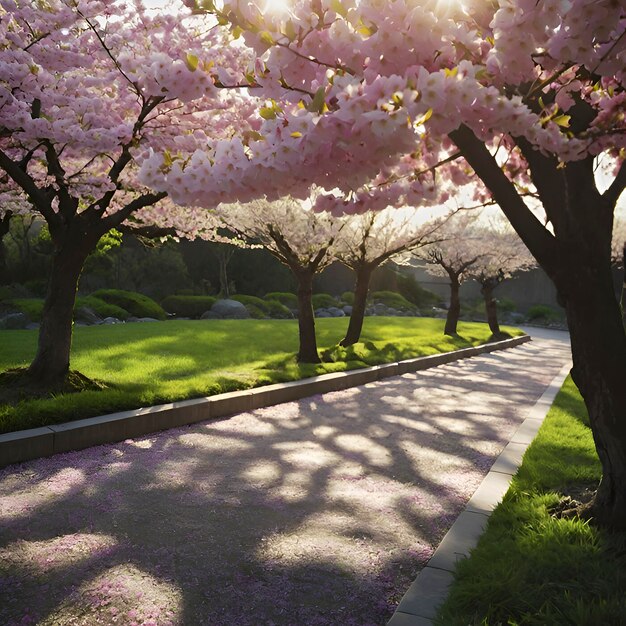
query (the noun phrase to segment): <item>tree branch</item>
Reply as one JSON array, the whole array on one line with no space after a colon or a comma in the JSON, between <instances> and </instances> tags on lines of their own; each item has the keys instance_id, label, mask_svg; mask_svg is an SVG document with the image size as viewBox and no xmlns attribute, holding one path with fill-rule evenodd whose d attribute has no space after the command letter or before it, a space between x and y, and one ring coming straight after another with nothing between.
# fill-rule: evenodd
<instances>
[{"instance_id":1,"label":"tree branch","mask_svg":"<svg viewBox=\"0 0 626 626\"><path fill-rule=\"evenodd\" d=\"M511 224L533 255L549 274L556 270L556 257L557 253L555 238L540 222L520 197L514 185L504 173L483 142L478 139L470 128L462 124L457 130L451 132L449 136L460 149L464 157L491 193Z\"/></svg>"},{"instance_id":2,"label":"tree branch","mask_svg":"<svg viewBox=\"0 0 626 626\"><path fill-rule=\"evenodd\" d=\"M617 174L608 189L602 194L604 199L609 203L611 207L614 207L623 191L626 187L626 159L621 164Z\"/></svg>"},{"instance_id":3,"label":"tree branch","mask_svg":"<svg viewBox=\"0 0 626 626\"><path fill-rule=\"evenodd\" d=\"M104 233L111 229L119 226L134 212L141 209L155 204L167 196L167 192L153 193L145 194L136 198L121 209L110 215L104 218L100 222L100 231Z\"/></svg>"}]
</instances>

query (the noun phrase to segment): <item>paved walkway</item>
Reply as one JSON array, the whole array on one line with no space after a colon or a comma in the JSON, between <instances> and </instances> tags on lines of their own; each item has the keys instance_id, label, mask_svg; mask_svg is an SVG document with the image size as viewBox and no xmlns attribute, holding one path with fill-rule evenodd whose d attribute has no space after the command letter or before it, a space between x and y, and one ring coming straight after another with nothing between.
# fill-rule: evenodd
<instances>
[{"instance_id":1,"label":"paved walkway","mask_svg":"<svg viewBox=\"0 0 626 626\"><path fill-rule=\"evenodd\" d=\"M110 624L133 625L376 625L385 624L402 595L433 552L531 406L570 357L565 333L528 331L538 338L522 346L395 378L138 439L26 463L0 471L0 624L40 624L52 626Z\"/></svg>"}]
</instances>

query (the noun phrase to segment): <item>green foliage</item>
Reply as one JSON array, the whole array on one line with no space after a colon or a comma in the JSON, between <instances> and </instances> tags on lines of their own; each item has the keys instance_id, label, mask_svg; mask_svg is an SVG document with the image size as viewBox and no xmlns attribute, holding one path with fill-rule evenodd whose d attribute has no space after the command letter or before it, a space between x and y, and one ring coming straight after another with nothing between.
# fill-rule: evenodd
<instances>
[{"instance_id":1,"label":"green foliage","mask_svg":"<svg viewBox=\"0 0 626 626\"><path fill-rule=\"evenodd\" d=\"M114 304L111 304L95 296L91 296L78 297L75 304L74 311L83 307L87 307L93 310L100 318L113 317L122 320L126 320L129 316L128 311Z\"/></svg>"},{"instance_id":2,"label":"green foliage","mask_svg":"<svg viewBox=\"0 0 626 626\"><path fill-rule=\"evenodd\" d=\"M165 298L161 303L161 305L165 311L178 317L198 318L205 312L209 310L217 300L217 297L205 296L181 295L173 295Z\"/></svg>"},{"instance_id":3,"label":"green foliage","mask_svg":"<svg viewBox=\"0 0 626 626\"><path fill-rule=\"evenodd\" d=\"M264 300L268 311L271 318L276 319L293 319L294 315L288 307L282 304L278 301L269 299L270 300Z\"/></svg>"},{"instance_id":4,"label":"green foliage","mask_svg":"<svg viewBox=\"0 0 626 626\"><path fill-rule=\"evenodd\" d=\"M335 355L333 359L319 365L303 365L296 362L295 355L298 345L298 324L296 320L240 320L170 321L158 323L81 327L75 329L72 350L72 367L93 379L105 382L109 388L103 391L87 391L70 395L63 394L44 400L27 400L16 405L0 404L0 432L40 426L122 410L220 393L235 388L246 388L330 372L342 371L380 362L379 350L409 358L484 343L489 339L490 331L484 324L459 324L460 337L452 338L443 335L443 320L423 318L367 318L364 326L362 352L346 352L347 362ZM37 338L36 331L2 331L2 349L0 353L0 370L28 365L35 353ZM320 350L324 351L337 343L345 335L346 321L341 318L317 320L316 329ZM514 334L522 334L514 329L505 329Z\"/></svg>"},{"instance_id":5,"label":"green foliage","mask_svg":"<svg viewBox=\"0 0 626 626\"><path fill-rule=\"evenodd\" d=\"M150 298L142 294L134 292L112 289L104 289L94 292L92 295L104 301L118 306L128 311L131 316L140 317L148 317L163 320L167 317L166 313L160 305Z\"/></svg>"},{"instance_id":6,"label":"green foliage","mask_svg":"<svg viewBox=\"0 0 626 626\"><path fill-rule=\"evenodd\" d=\"M353 305L354 301L354 293L350 291L347 291L341 294L341 301L346 304L349 305Z\"/></svg>"},{"instance_id":7,"label":"green foliage","mask_svg":"<svg viewBox=\"0 0 626 626\"><path fill-rule=\"evenodd\" d=\"M41 320L44 304L44 300L40 298L19 298L6 301L6 304L18 311L28 316L32 321L37 322Z\"/></svg>"},{"instance_id":8,"label":"green foliage","mask_svg":"<svg viewBox=\"0 0 626 626\"><path fill-rule=\"evenodd\" d=\"M540 321L547 322L556 321L560 319L561 317L557 311L550 307L545 305L535 305L530 307L527 313L527 318L531 321Z\"/></svg>"},{"instance_id":9,"label":"green foliage","mask_svg":"<svg viewBox=\"0 0 626 626\"><path fill-rule=\"evenodd\" d=\"M266 312L257 306L253 304L245 304L245 306L252 319L266 319L268 316Z\"/></svg>"},{"instance_id":10,"label":"green foliage","mask_svg":"<svg viewBox=\"0 0 626 626\"><path fill-rule=\"evenodd\" d=\"M240 302L245 305L252 305L262 311L265 315L269 315L269 309L266 302L262 299L255 296L244 295L242 294L232 295L230 299Z\"/></svg>"},{"instance_id":11,"label":"green foliage","mask_svg":"<svg viewBox=\"0 0 626 626\"><path fill-rule=\"evenodd\" d=\"M321 293L319 294L314 294L312 297L313 309L325 308L334 307L338 306L338 300L329 294Z\"/></svg>"},{"instance_id":12,"label":"green foliage","mask_svg":"<svg viewBox=\"0 0 626 626\"><path fill-rule=\"evenodd\" d=\"M497 308L498 312L503 313L510 313L516 311L517 307L515 303L512 299L504 297L497 299Z\"/></svg>"},{"instance_id":13,"label":"green foliage","mask_svg":"<svg viewBox=\"0 0 626 626\"><path fill-rule=\"evenodd\" d=\"M274 300L279 302L291 310L296 310L298 307L298 300L296 295L292 293L284 292L270 292L265 295L265 300Z\"/></svg>"},{"instance_id":14,"label":"green foliage","mask_svg":"<svg viewBox=\"0 0 626 626\"><path fill-rule=\"evenodd\" d=\"M370 300L375 303L380 303L392 308L394 308L403 311L411 311L415 310L415 306L400 294L392 291L380 291L371 293Z\"/></svg>"},{"instance_id":15,"label":"green foliage","mask_svg":"<svg viewBox=\"0 0 626 626\"><path fill-rule=\"evenodd\" d=\"M413 275L398 274L397 283L397 287L400 294L410 303L420 308L427 308L437 305L441 299L437 294L420 286L416 279Z\"/></svg>"},{"instance_id":16,"label":"green foliage","mask_svg":"<svg viewBox=\"0 0 626 626\"><path fill-rule=\"evenodd\" d=\"M600 478L601 472L584 403L572 380L567 379L537 436L529 448L507 494L490 519L488 528L469 558L461 561L457 569L456 581L436 623L448 625L485 624L538 625L551 624L621 624L626 613L626 533L605 533L578 519L557 518L550 514L550 509L558 503L563 492L594 488Z\"/></svg>"}]
</instances>

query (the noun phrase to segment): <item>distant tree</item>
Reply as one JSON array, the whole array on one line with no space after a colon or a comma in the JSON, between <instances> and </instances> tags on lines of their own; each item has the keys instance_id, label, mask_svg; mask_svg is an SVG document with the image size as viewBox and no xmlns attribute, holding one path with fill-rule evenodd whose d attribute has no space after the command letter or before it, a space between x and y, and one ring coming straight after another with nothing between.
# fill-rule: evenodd
<instances>
[{"instance_id":1,"label":"distant tree","mask_svg":"<svg viewBox=\"0 0 626 626\"><path fill-rule=\"evenodd\" d=\"M349 346L359 341L363 324L370 281L373 271L390 260L432 242L436 237L436 233L442 222L440 220L425 222L420 220L421 214L418 209L406 209L402 210L390 208L379 212L369 211L362 215L349 218L342 235L343 244L340 248L337 255L340 261L356 273L356 281L354 291L354 300L348 328L345 336L339 344Z\"/></svg>"},{"instance_id":2,"label":"distant tree","mask_svg":"<svg viewBox=\"0 0 626 626\"><path fill-rule=\"evenodd\" d=\"M231 231L237 239L249 246L261 246L290 269L297 282L299 337L298 363L320 363L315 332L315 321L312 303L313 277L334 261L341 244L340 234L346 223L345 219L339 220L326 213L316 213L304 207L301 202L290 198L282 198L272 202L260 200L245 204L225 205L218 208L217 213L225 228Z\"/></svg>"},{"instance_id":3,"label":"distant tree","mask_svg":"<svg viewBox=\"0 0 626 626\"><path fill-rule=\"evenodd\" d=\"M491 228L474 229L470 236L474 245L474 250L480 255L468 269L467 275L479 283L484 301L487 321L494 337L502 337L497 316L497 303L493 292L503 281L512 277L515 273L531 269L536 263L519 237L512 229L501 225L492 224Z\"/></svg>"},{"instance_id":4,"label":"distant tree","mask_svg":"<svg viewBox=\"0 0 626 626\"><path fill-rule=\"evenodd\" d=\"M427 272L433 275L448 278L450 289L450 300L447 313L444 334L453 336L457 334L457 327L461 309L460 296L460 285L468 278L470 269L479 259L482 252L477 250L474 242L467 235L475 220L475 216L464 214L451 219L437 231L442 240L419 250L415 256L419 259L427 263Z\"/></svg>"}]
</instances>

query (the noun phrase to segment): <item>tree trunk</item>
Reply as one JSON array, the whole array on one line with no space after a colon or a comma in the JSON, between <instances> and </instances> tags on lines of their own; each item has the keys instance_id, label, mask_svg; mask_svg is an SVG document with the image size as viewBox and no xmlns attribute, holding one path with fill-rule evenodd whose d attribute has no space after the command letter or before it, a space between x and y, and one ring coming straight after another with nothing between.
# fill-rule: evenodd
<instances>
[{"instance_id":1,"label":"tree trunk","mask_svg":"<svg viewBox=\"0 0 626 626\"><path fill-rule=\"evenodd\" d=\"M622 292L620 298L620 307L622 310L622 325L624 326L624 330L626 330L626 242L624 248L622 259L622 271L623 275L622 280Z\"/></svg>"},{"instance_id":2,"label":"tree trunk","mask_svg":"<svg viewBox=\"0 0 626 626\"><path fill-rule=\"evenodd\" d=\"M313 273L308 270L304 269L295 273L298 281L298 311L299 333L299 350L297 356L297 361L303 363L321 363L318 353L317 348L315 329L315 321L312 302L313 280Z\"/></svg>"},{"instance_id":3,"label":"tree trunk","mask_svg":"<svg viewBox=\"0 0 626 626\"><path fill-rule=\"evenodd\" d=\"M497 303L493 295L494 288L487 284L483 284L481 288L481 292L484 298L486 315L488 324L493 336L497 337L501 335L501 333L497 317Z\"/></svg>"},{"instance_id":4,"label":"tree trunk","mask_svg":"<svg viewBox=\"0 0 626 626\"><path fill-rule=\"evenodd\" d=\"M79 278L86 258L96 245L90 246L85 240L83 233L78 233L79 239L66 237L64 245L57 249L53 257L51 272L41 322L36 356L29 368L29 373L35 383L44 388L52 388L62 383L69 370L74 305Z\"/></svg>"},{"instance_id":5,"label":"tree trunk","mask_svg":"<svg viewBox=\"0 0 626 626\"><path fill-rule=\"evenodd\" d=\"M590 511L594 519L603 526L622 530L626 530L626 336L608 272L604 280L598 280L598 276L588 268L578 268L572 273L575 278L570 286L569 295L566 299L566 311L571 340L573 361L572 376L585 401L597 451L602 465L602 478Z\"/></svg>"},{"instance_id":6,"label":"tree trunk","mask_svg":"<svg viewBox=\"0 0 626 626\"><path fill-rule=\"evenodd\" d=\"M356 269L356 281L354 295L354 301L347 331L345 336L339 344L343 346L350 346L359 341L362 330L367 302L367 298L372 270L369 266L364 266Z\"/></svg>"},{"instance_id":7,"label":"tree trunk","mask_svg":"<svg viewBox=\"0 0 626 626\"><path fill-rule=\"evenodd\" d=\"M458 279L458 276L450 275L450 302L446 318L444 333L446 335L454 336L457 335L457 326L460 314L460 297L459 293L460 289L460 283Z\"/></svg>"}]
</instances>

